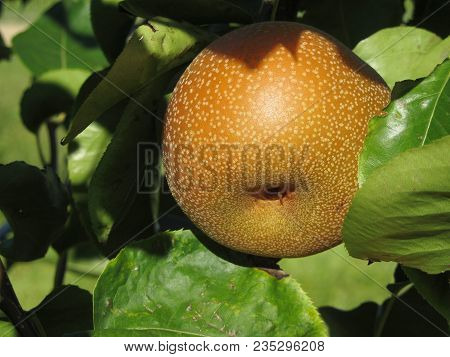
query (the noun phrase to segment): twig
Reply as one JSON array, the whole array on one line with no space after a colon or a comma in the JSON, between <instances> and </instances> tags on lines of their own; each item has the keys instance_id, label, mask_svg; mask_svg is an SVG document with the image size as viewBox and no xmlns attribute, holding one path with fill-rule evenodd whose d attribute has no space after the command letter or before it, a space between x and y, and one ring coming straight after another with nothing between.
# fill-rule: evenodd
<instances>
[{"instance_id":1,"label":"twig","mask_svg":"<svg viewBox=\"0 0 450 357\"><path fill-rule=\"evenodd\" d=\"M379 319L377 319L378 322L376 324L374 334L375 337L380 337L383 331L385 324L390 313L392 309L396 299L394 295L391 295L391 296L387 304L382 312L382 314Z\"/></svg>"},{"instance_id":2,"label":"twig","mask_svg":"<svg viewBox=\"0 0 450 357\"><path fill-rule=\"evenodd\" d=\"M58 168L59 170L59 153L58 155L59 144L57 138L57 128L65 118L65 116L61 114L51 118L47 123L47 127L49 136L50 152L50 164L51 168L55 174L59 175ZM54 288L60 287L63 283L67 265L67 252L63 252L59 254L59 255L56 267L54 279Z\"/></svg>"},{"instance_id":3,"label":"twig","mask_svg":"<svg viewBox=\"0 0 450 357\"><path fill-rule=\"evenodd\" d=\"M47 122L47 127L49 136L50 148L50 165L55 173L58 173L58 146L59 146L56 139L56 133L57 125L51 122L49 122L48 124Z\"/></svg>"},{"instance_id":4,"label":"twig","mask_svg":"<svg viewBox=\"0 0 450 357\"><path fill-rule=\"evenodd\" d=\"M5 268L0 258L0 308L14 325L21 336L31 337L36 336L46 336L45 332L37 317L34 313L27 314L22 308L15 293L8 276Z\"/></svg>"},{"instance_id":5,"label":"twig","mask_svg":"<svg viewBox=\"0 0 450 357\"><path fill-rule=\"evenodd\" d=\"M275 19L276 14L279 1L280 0L264 0L262 3L259 13L258 20L259 22L268 21L274 21Z\"/></svg>"},{"instance_id":6,"label":"twig","mask_svg":"<svg viewBox=\"0 0 450 357\"><path fill-rule=\"evenodd\" d=\"M63 285L67 264L67 251L62 251L64 252L60 253L58 259L55 272L54 281L54 289Z\"/></svg>"},{"instance_id":7,"label":"twig","mask_svg":"<svg viewBox=\"0 0 450 357\"><path fill-rule=\"evenodd\" d=\"M273 0L272 3L272 9L270 19L270 21L275 21L276 19L277 12L280 0Z\"/></svg>"}]
</instances>

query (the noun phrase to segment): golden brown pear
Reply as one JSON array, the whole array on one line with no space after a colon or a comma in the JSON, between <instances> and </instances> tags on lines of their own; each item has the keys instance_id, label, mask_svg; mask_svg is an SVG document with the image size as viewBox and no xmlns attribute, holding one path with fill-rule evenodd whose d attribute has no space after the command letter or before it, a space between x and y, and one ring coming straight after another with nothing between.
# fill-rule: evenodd
<instances>
[{"instance_id":1,"label":"golden brown pear","mask_svg":"<svg viewBox=\"0 0 450 357\"><path fill-rule=\"evenodd\" d=\"M165 171L171 192L181 207L197 226L216 241L235 250L267 257L298 257L313 254L337 245L341 240L341 226L357 187L358 156L363 144L370 118L380 113L390 100L390 91L379 75L341 43L317 29L296 23L282 22L252 24L234 31L214 41L195 58L177 84L167 110L163 141L163 155Z\"/></svg>"}]
</instances>

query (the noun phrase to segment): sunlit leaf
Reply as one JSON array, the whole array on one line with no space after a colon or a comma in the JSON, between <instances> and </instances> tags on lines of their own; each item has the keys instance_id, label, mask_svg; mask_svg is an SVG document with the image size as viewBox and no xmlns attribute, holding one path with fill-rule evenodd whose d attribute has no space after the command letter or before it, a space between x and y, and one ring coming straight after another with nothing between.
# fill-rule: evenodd
<instances>
[{"instance_id":1,"label":"sunlit leaf","mask_svg":"<svg viewBox=\"0 0 450 357\"><path fill-rule=\"evenodd\" d=\"M392 88L396 82L407 80L413 80L425 77L432 72L436 66L450 56L450 36L443 40L438 36L426 30L418 28L405 26L391 28L383 29L362 41L355 47L354 52L365 61L381 75L388 85Z\"/></svg>"},{"instance_id":2,"label":"sunlit leaf","mask_svg":"<svg viewBox=\"0 0 450 357\"><path fill-rule=\"evenodd\" d=\"M135 32L125 48L106 76L92 92L75 115L64 143L68 143L91 123L107 110L123 100L135 94L158 75L192 59L206 44L210 39L209 35L190 25L184 25L164 19L153 19L150 26L146 24L139 27ZM146 103L140 105L145 107Z\"/></svg>"},{"instance_id":3,"label":"sunlit leaf","mask_svg":"<svg viewBox=\"0 0 450 357\"><path fill-rule=\"evenodd\" d=\"M361 186L376 168L381 166L400 153L410 148L419 147L450 134L450 81L450 61L446 61L436 68L433 73L401 98L395 100L385 109L386 115L372 119L369 125L369 132L364 144L364 147L359 160L359 181Z\"/></svg>"},{"instance_id":4,"label":"sunlit leaf","mask_svg":"<svg viewBox=\"0 0 450 357\"><path fill-rule=\"evenodd\" d=\"M179 231L162 233L147 240L132 244L120 252L118 256L110 262L100 278L94 293L94 330L123 329L123 335L136 335L136 330L149 330L150 336L154 330L160 335L163 330L170 334L218 336L326 336L326 328L309 299L294 280L288 277L280 280L259 269L240 267L222 260L205 248L190 231ZM129 291L140 291L130 295Z\"/></svg>"},{"instance_id":5,"label":"sunlit leaf","mask_svg":"<svg viewBox=\"0 0 450 357\"><path fill-rule=\"evenodd\" d=\"M400 154L381 167L375 170L355 195L343 225L343 238L347 249L352 257L377 261L394 261L406 266L415 268L434 274L450 269L450 155L450 135L422 147L408 150Z\"/></svg>"}]
</instances>

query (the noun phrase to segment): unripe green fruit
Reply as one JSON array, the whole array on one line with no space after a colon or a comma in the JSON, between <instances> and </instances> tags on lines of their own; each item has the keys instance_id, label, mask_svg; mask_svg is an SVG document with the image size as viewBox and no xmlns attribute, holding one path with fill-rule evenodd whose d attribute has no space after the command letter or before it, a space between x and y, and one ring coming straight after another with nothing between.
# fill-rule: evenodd
<instances>
[{"instance_id":1,"label":"unripe green fruit","mask_svg":"<svg viewBox=\"0 0 450 357\"><path fill-rule=\"evenodd\" d=\"M170 189L178 203L195 224L216 241L235 250L267 257L297 257L318 253L341 242L341 229L344 218L357 187L358 156L363 144L370 118L380 113L390 100L389 88L377 73L337 40L313 28L296 23L270 22L246 26L221 37L206 48L194 59L177 84L167 111L163 142L164 165Z\"/></svg>"}]
</instances>

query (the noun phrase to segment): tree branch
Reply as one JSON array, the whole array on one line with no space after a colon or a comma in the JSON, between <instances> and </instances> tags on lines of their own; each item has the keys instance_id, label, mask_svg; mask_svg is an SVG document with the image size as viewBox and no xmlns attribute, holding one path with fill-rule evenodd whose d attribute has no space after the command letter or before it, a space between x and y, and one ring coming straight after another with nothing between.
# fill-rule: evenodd
<instances>
[{"instance_id":1,"label":"tree branch","mask_svg":"<svg viewBox=\"0 0 450 357\"><path fill-rule=\"evenodd\" d=\"M63 285L67 264L67 252L65 251L61 253L60 253L58 258L54 279L54 289Z\"/></svg>"},{"instance_id":2,"label":"tree branch","mask_svg":"<svg viewBox=\"0 0 450 357\"><path fill-rule=\"evenodd\" d=\"M45 333L37 317L34 313L27 314L22 308L12 286L3 263L0 258L0 308L14 325L16 329L21 336L31 337L36 336L45 336Z\"/></svg>"},{"instance_id":3,"label":"tree branch","mask_svg":"<svg viewBox=\"0 0 450 357\"><path fill-rule=\"evenodd\" d=\"M268 21L274 21L275 19L276 14L278 6L279 0L263 0L260 11L259 12L258 20L259 22Z\"/></svg>"}]
</instances>

